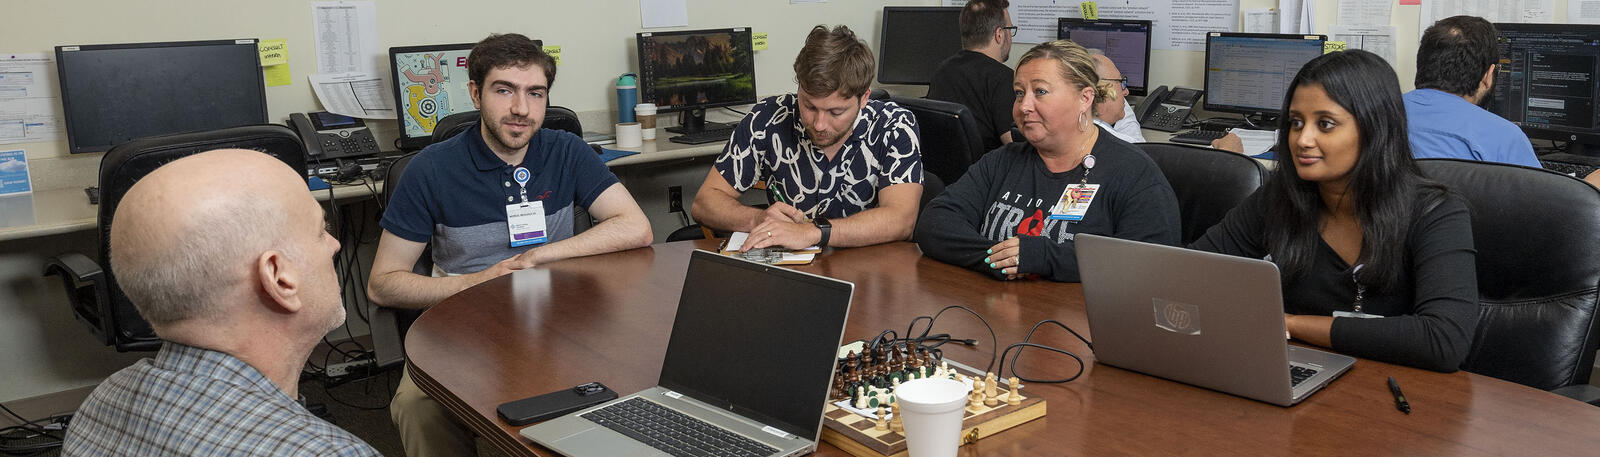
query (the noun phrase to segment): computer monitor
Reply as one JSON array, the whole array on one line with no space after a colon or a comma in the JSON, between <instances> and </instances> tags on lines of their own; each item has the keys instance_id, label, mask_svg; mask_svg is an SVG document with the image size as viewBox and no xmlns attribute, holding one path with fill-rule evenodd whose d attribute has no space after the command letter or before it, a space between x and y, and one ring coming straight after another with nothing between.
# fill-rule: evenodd
<instances>
[{"instance_id":1,"label":"computer monitor","mask_svg":"<svg viewBox=\"0 0 1600 457\"><path fill-rule=\"evenodd\" d=\"M1596 113L1596 107L1600 105L1600 91L1597 87L1597 76L1600 72L1600 25L1562 24L1507 24L1494 24L1499 32L1499 59L1490 110L1520 126L1529 137L1569 142L1568 153L1600 156L1600 117Z\"/></svg>"},{"instance_id":2,"label":"computer monitor","mask_svg":"<svg viewBox=\"0 0 1600 457\"><path fill-rule=\"evenodd\" d=\"M883 11L878 63L878 82L885 84L899 84L928 85L940 62L962 50L959 23L959 18L962 7L885 7Z\"/></svg>"},{"instance_id":3,"label":"computer monitor","mask_svg":"<svg viewBox=\"0 0 1600 457\"><path fill-rule=\"evenodd\" d=\"M389 53L395 92L397 122L400 134L398 147L403 150L421 149L429 144L434 127L439 120L451 114L475 110L468 88L469 78L466 60L475 43L396 47L390 47Z\"/></svg>"},{"instance_id":4,"label":"computer monitor","mask_svg":"<svg viewBox=\"0 0 1600 457\"><path fill-rule=\"evenodd\" d=\"M1069 39L1086 48L1100 49L1116 66L1127 80L1127 88L1131 96L1146 96L1148 85L1147 79L1150 58L1152 22L1147 20L1091 20L1071 18L1059 18L1057 39Z\"/></svg>"},{"instance_id":5,"label":"computer monitor","mask_svg":"<svg viewBox=\"0 0 1600 457\"><path fill-rule=\"evenodd\" d=\"M1281 114L1283 100L1289 85L1305 63L1323 54L1323 47L1326 37L1322 35L1302 35L1208 32L1206 45L1204 86L1205 96L1204 108L1209 111L1236 113L1257 116L1269 121Z\"/></svg>"},{"instance_id":6,"label":"computer monitor","mask_svg":"<svg viewBox=\"0 0 1600 457\"><path fill-rule=\"evenodd\" d=\"M267 123L267 109L263 76L256 39L62 46L55 49L70 153L101 152L126 141L142 137Z\"/></svg>"},{"instance_id":7,"label":"computer monitor","mask_svg":"<svg viewBox=\"0 0 1600 457\"><path fill-rule=\"evenodd\" d=\"M642 32L637 34L637 47L639 62L639 99L641 103L655 103L660 112L680 111L686 114L679 118L683 133L693 133L706 129L703 112L707 108L751 104L757 102L751 31L743 27L739 28L659 32ZM727 128L732 126L724 124L708 128Z\"/></svg>"}]
</instances>

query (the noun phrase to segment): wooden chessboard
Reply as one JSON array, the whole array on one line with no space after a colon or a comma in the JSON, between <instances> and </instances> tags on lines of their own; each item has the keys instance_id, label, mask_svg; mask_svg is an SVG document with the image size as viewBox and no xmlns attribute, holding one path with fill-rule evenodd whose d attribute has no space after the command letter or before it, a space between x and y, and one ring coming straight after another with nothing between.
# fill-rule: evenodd
<instances>
[{"instance_id":1,"label":"wooden chessboard","mask_svg":"<svg viewBox=\"0 0 1600 457\"><path fill-rule=\"evenodd\" d=\"M908 457L904 435L890 430L875 430L875 420L841 408L831 402L825 407L822 440L858 457ZM1027 397L1026 385L1021 393L1024 398L1019 405L1012 406L1005 403L1009 393L1003 383L998 396L999 403L994 407L982 406L975 410L969 406L964 409L963 428L961 434L961 444L967 444L1046 415L1046 401L1037 397ZM964 366L958 366L960 372L975 375L976 371Z\"/></svg>"}]
</instances>

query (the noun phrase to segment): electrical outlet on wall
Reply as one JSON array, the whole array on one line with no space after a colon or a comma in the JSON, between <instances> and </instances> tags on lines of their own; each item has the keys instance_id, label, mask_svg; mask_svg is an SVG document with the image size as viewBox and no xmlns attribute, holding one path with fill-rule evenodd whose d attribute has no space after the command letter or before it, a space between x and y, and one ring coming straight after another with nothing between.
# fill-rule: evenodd
<instances>
[{"instance_id":1,"label":"electrical outlet on wall","mask_svg":"<svg viewBox=\"0 0 1600 457\"><path fill-rule=\"evenodd\" d=\"M670 186L668 189L668 199L669 213L678 213L683 212L682 195L682 186Z\"/></svg>"}]
</instances>

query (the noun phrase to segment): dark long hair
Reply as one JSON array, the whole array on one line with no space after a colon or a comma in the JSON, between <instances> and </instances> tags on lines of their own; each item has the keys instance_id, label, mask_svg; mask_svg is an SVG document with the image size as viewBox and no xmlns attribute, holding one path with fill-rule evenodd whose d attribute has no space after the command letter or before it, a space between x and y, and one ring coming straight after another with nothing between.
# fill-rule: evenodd
<instances>
[{"instance_id":1,"label":"dark long hair","mask_svg":"<svg viewBox=\"0 0 1600 457\"><path fill-rule=\"evenodd\" d=\"M1358 129L1360 152L1348 182L1348 191L1364 236L1357 263L1365 265L1359 273L1361 283L1382 290L1395 286L1398 274L1407 267L1405 240L1415 218L1443 202L1445 187L1425 179L1413 159L1408 141L1406 116L1396 74L1383 59L1367 51L1355 50L1325 54L1306 63L1299 71L1285 95L1278 139L1286 154L1291 141L1289 106L1297 89L1319 84L1333 101L1352 114ZM1280 221L1265 228L1269 251L1285 278L1300 276L1307 270L1321 242L1318 221L1323 205L1317 183L1301 179L1287 154L1264 189L1268 202L1268 220Z\"/></svg>"}]
</instances>

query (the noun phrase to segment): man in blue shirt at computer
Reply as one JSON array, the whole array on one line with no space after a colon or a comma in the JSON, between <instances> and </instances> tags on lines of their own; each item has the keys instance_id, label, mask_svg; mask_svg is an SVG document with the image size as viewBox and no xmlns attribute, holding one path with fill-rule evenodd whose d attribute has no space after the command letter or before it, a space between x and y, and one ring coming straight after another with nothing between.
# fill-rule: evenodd
<instances>
[{"instance_id":1,"label":"man in blue shirt at computer","mask_svg":"<svg viewBox=\"0 0 1600 457\"><path fill-rule=\"evenodd\" d=\"M469 93L482 114L478 127L424 149L411 162L397 184L380 223L384 230L374 259L368 293L372 301L391 308L426 308L470 286L507 274L564 258L598 254L646 246L653 240L650 225L637 203L587 144L571 133L541 128L556 70L554 60L535 42L520 34L492 35L475 45L468 59ZM390 411L410 457L474 455L473 433L453 420L446 409L416 387L407 371L400 383ZM430 242L435 269L431 277L412 273L413 266ZM584 207L599 222L583 233L574 234L575 207Z\"/></svg>"},{"instance_id":2,"label":"man in blue shirt at computer","mask_svg":"<svg viewBox=\"0 0 1600 457\"><path fill-rule=\"evenodd\" d=\"M910 111L893 103L871 100L867 97L874 71L872 52L846 27L817 26L811 31L794 64L799 90L796 94L772 97L757 103L735 129L734 134L697 193L691 213L704 227L750 233L745 249L779 246L799 250L811 246L862 246L909 239L921 198L923 177L917 122ZM765 210L742 205L738 196L764 180L771 204Z\"/></svg>"},{"instance_id":3,"label":"man in blue shirt at computer","mask_svg":"<svg viewBox=\"0 0 1600 457\"><path fill-rule=\"evenodd\" d=\"M1492 90L1498 57L1497 32L1493 25L1482 18L1470 16L1455 16L1438 21L1423 33L1417 55L1416 89L1404 95L1412 153L1415 158L1454 158L1540 167L1528 138L1517 125L1480 107Z\"/></svg>"}]
</instances>

